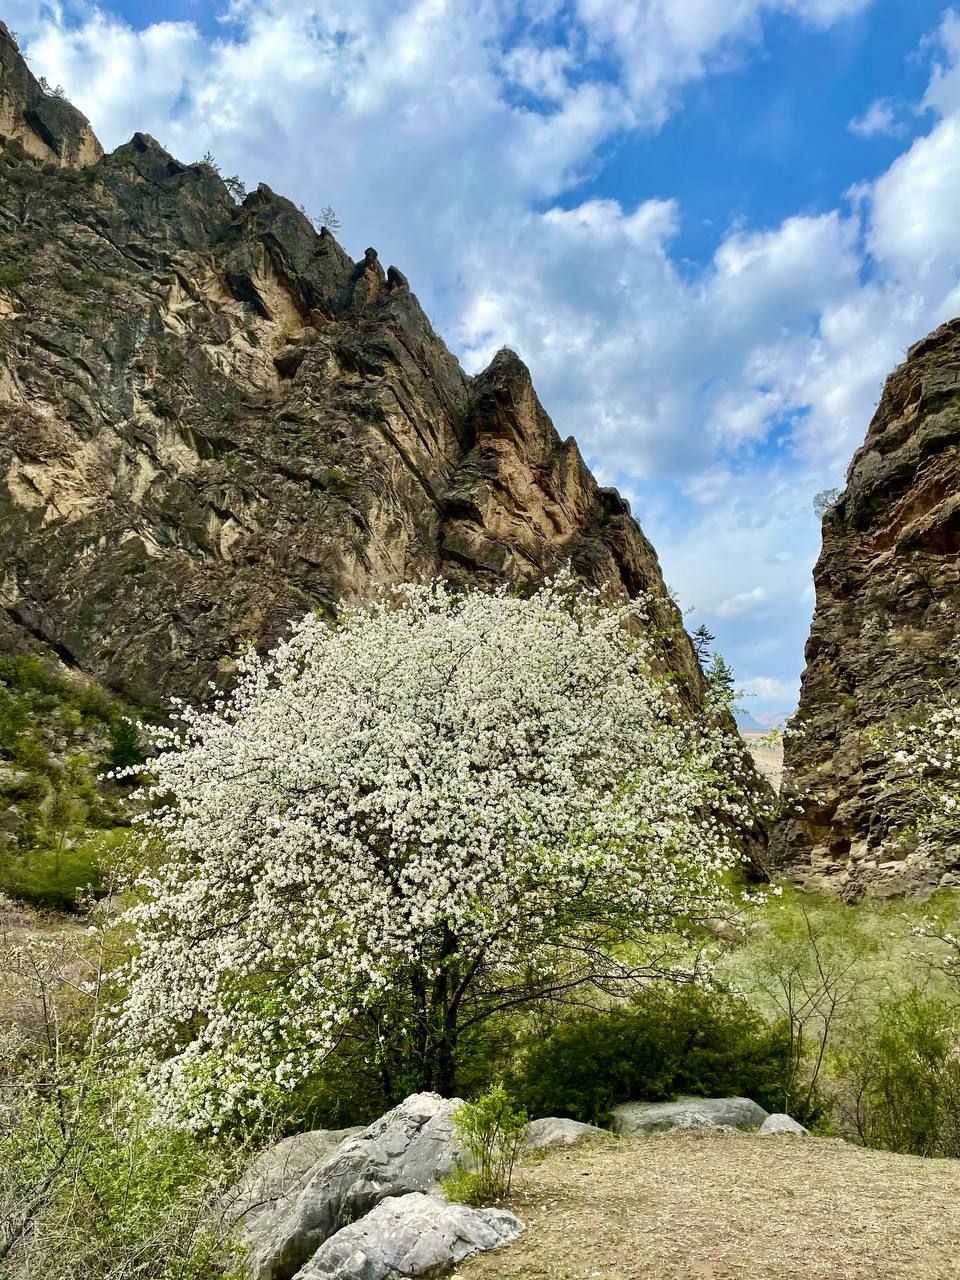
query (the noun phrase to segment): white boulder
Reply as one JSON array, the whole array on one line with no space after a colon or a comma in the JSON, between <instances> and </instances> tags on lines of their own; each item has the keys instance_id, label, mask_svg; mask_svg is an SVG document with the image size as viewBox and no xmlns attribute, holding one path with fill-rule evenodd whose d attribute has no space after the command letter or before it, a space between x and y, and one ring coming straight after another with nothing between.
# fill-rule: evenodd
<instances>
[{"instance_id":1,"label":"white boulder","mask_svg":"<svg viewBox=\"0 0 960 1280\"><path fill-rule=\"evenodd\" d=\"M317 1251L323 1243L348 1223L354 1223L383 1200L413 1192L431 1191L458 1164L452 1117L462 1100L446 1100L434 1093L415 1094L362 1131L340 1143L333 1153L309 1170L294 1196L285 1198L277 1212L261 1217L249 1215L238 1236L245 1248L245 1266L251 1280L289 1280Z\"/></svg>"},{"instance_id":2,"label":"white boulder","mask_svg":"<svg viewBox=\"0 0 960 1280\"><path fill-rule=\"evenodd\" d=\"M336 1151L343 1141L362 1132L362 1127L336 1130L315 1130L287 1137L260 1153L220 1203L220 1211L238 1243L248 1247L256 1240L267 1236L288 1211L313 1171Z\"/></svg>"},{"instance_id":3,"label":"white boulder","mask_svg":"<svg viewBox=\"0 0 960 1280\"><path fill-rule=\"evenodd\" d=\"M524 1151L535 1151L570 1146L588 1138L609 1137L609 1131L587 1124L566 1118L548 1117L532 1121L528 1127L523 1146Z\"/></svg>"},{"instance_id":4,"label":"white boulder","mask_svg":"<svg viewBox=\"0 0 960 1280\"><path fill-rule=\"evenodd\" d=\"M786 1113L775 1113L768 1116L757 1132L763 1136L783 1134L798 1136L807 1136L809 1131Z\"/></svg>"},{"instance_id":5,"label":"white boulder","mask_svg":"<svg viewBox=\"0 0 960 1280\"><path fill-rule=\"evenodd\" d=\"M436 1275L454 1267L476 1252L493 1249L514 1239L523 1232L523 1224L511 1212L494 1209L475 1209L418 1192L384 1200L362 1218L344 1227L326 1241L297 1274L295 1280L395 1280Z\"/></svg>"},{"instance_id":6,"label":"white boulder","mask_svg":"<svg viewBox=\"0 0 960 1280\"><path fill-rule=\"evenodd\" d=\"M752 1100L740 1097L715 1099L692 1097L681 1097L672 1101L656 1103L628 1102L612 1109L613 1129L620 1134L648 1134L678 1128L687 1129L723 1126L757 1130L769 1114Z\"/></svg>"}]
</instances>

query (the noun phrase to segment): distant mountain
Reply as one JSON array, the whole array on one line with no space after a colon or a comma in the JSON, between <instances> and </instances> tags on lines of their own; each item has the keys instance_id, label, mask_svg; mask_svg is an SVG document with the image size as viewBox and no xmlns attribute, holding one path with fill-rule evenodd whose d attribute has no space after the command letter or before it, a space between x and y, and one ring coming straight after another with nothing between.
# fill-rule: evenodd
<instances>
[{"instance_id":1,"label":"distant mountain","mask_svg":"<svg viewBox=\"0 0 960 1280\"><path fill-rule=\"evenodd\" d=\"M738 729L742 732L749 732L766 733L773 729L780 729L789 718L791 713L787 712L760 712L753 714L741 707L736 710L735 717Z\"/></svg>"},{"instance_id":2,"label":"distant mountain","mask_svg":"<svg viewBox=\"0 0 960 1280\"><path fill-rule=\"evenodd\" d=\"M737 727L741 732L753 732L762 733L766 731L762 723L750 713L738 707L735 711L735 719Z\"/></svg>"}]
</instances>

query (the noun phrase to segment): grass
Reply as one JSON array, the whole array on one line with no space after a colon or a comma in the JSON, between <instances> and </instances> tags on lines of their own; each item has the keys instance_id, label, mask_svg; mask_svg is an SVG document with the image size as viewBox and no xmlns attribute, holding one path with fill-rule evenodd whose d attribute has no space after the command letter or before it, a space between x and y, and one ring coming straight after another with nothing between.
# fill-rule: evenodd
<instances>
[{"instance_id":1,"label":"grass","mask_svg":"<svg viewBox=\"0 0 960 1280\"><path fill-rule=\"evenodd\" d=\"M526 1223L527 1233L505 1249L468 1260L457 1273L465 1280L801 1280L943 1280L960 1275L960 1161L922 1159L862 1149L835 1139L762 1138L751 1134L708 1130L609 1140L556 1153L518 1170L509 1204Z\"/></svg>"}]
</instances>

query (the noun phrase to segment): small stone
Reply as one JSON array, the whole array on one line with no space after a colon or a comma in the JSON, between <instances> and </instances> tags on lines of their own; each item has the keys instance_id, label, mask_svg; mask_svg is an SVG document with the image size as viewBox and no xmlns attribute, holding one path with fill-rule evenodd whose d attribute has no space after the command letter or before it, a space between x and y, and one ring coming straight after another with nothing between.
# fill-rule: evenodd
<instances>
[{"instance_id":1,"label":"small stone","mask_svg":"<svg viewBox=\"0 0 960 1280\"><path fill-rule=\"evenodd\" d=\"M786 1113L775 1113L768 1116L758 1130L759 1134L765 1136L784 1134L796 1136L807 1136L809 1131Z\"/></svg>"}]
</instances>

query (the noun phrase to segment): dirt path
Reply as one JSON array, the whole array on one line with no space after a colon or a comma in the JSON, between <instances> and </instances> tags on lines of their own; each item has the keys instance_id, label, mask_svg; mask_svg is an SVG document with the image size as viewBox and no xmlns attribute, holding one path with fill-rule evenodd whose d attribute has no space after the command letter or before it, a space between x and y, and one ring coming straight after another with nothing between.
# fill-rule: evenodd
<instances>
[{"instance_id":1,"label":"dirt path","mask_svg":"<svg viewBox=\"0 0 960 1280\"><path fill-rule=\"evenodd\" d=\"M463 1280L848 1280L956 1280L960 1277L960 1160L927 1160L862 1150L834 1139L765 1138L718 1130L620 1139L556 1153L519 1171L510 1205L527 1224L526 1236L503 1250L471 1259L458 1270Z\"/></svg>"}]
</instances>

